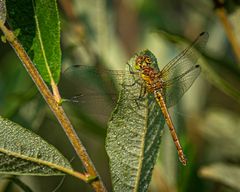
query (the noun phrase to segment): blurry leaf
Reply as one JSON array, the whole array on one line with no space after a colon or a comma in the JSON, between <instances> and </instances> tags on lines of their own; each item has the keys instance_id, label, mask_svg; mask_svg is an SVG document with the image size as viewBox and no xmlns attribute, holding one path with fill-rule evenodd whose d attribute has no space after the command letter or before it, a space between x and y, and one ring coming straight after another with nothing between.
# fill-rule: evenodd
<instances>
[{"instance_id":1,"label":"blurry leaf","mask_svg":"<svg viewBox=\"0 0 240 192\"><path fill-rule=\"evenodd\" d=\"M34 62L37 66L38 69L44 80L50 84L52 77L57 84L59 80L61 61L60 38L60 24L58 12L57 7L56 0L36 0L35 3L36 7L35 7L36 35L33 46L34 54Z\"/></svg>"},{"instance_id":2,"label":"blurry leaf","mask_svg":"<svg viewBox=\"0 0 240 192\"><path fill-rule=\"evenodd\" d=\"M22 105L18 106L18 123L22 125L23 126L27 126L25 127L31 126L31 130L35 131L38 130L44 121L45 116L47 111L42 99L38 96L35 97L35 98L31 100L31 98L27 101L29 102L22 103ZM20 106L20 110L19 108Z\"/></svg>"},{"instance_id":3,"label":"blurry leaf","mask_svg":"<svg viewBox=\"0 0 240 192\"><path fill-rule=\"evenodd\" d=\"M69 169L72 170L70 163L59 153L59 151L45 141L34 133L4 118L0 117L0 173L3 174L26 175L39 175L43 176L58 175L62 175L61 168Z\"/></svg>"},{"instance_id":4,"label":"blurry leaf","mask_svg":"<svg viewBox=\"0 0 240 192\"><path fill-rule=\"evenodd\" d=\"M240 92L238 88L234 86L224 78L225 77L216 72L210 64L211 63L203 62L203 68L205 71L207 77L210 82L215 86L226 94L234 99L240 104Z\"/></svg>"},{"instance_id":5,"label":"blurry leaf","mask_svg":"<svg viewBox=\"0 0 240 192\"><path fill-rule=\"evenodd\" d=\"M228 186L237 190L240 190L240 184L239 186L240 178L240 167L235 165L219 163L218 163L211 165L202 167L199 172L200 176L223 184Z\"/></svg>"},{"instance_id":6,"label":"blurry leaf","mask_svg":"<svg viewBox=\"0 0 240 192\"><path fill-rule=\"evenodd\" d=\"M214 109L207 111L206 116L201 122L202 122L201 127L199 130L203 134L205 139L207 139L210 144L211 144L208 149L213 148L211 154L215 156L217 155L221 155L225 156L229 158L239 158L240 156L240 150L239 152L240 144L239 136L240 134L240 120L239 115L235 114L232 112L225 110L221 110L217 108L218 109Z\"/></svg>"},{"instance_id":7,"label":"blurry leaf","mask_svg":"<svg viewBox=\"0 0 240 192\"><path fill-rule=\"evenodd\" d=\"M0 89L0 114L5 117L12 117L17 114L18 114L20 108L36 97L37 90L29 76L28 77L20 64L19 66L19 60L16 56L15 57L13 52L9 52L9 54L5 54L3 59L1 61L1 66L6 66L6 68L3 67L1 70ZM38 110L35 109L35 113L38 113ZM39 98L35 98L37 99L39 103ZM29 111L26 111L28 114L29 116Z\"/></svg>"},{"instance_id":8,"label":"blurry leaf","mask_svg":"<svg viewBox=\"0 0 240 192\"><path fill-rule=\"evenodd\" d=\"M11 177L2 177L2 179L6 179L10 181L10 182L15 184L25 192L32 192L31 188L24 183L18 178L15 176ZM8 186L10 184L9 182Z\"/></svg>"},{"instance_id":9,"label":"blurry leaf","mask_svg":"<svg viewBox=\"0 0 240 192\"><path fill-rule=\"evenodd\" d=\"M229 1L222 1L224 7L227 11L230 16L231 13L231 15L236 12L239 8L240 2L237 0L231 0Z\"/></svg>"},{"instance_id":10,"label":"blurry leaf","mask_svg":"<svg viewBox=\"0 0 240 192\"><path fill-rule=\"evenodd\" d=\"M6 7L5 0L0 0L0 21L3 23L5 23L6 17Z\"/></svg>"},{"instance_id":11,"label":"blurry leaf","mask_svg":"<svg viewBox=\"0 0 240 192\"><path fill-rule=\"evenodd\" d=\"M147 191L148 186L152 175L152 170L156 160L160 143L160 135L165 122L160 109L152 94L148 95L147 98L136 100L139 98L141 86L137 83L133 84L137 80L131 75L127 76L129 73L129 66L126 66L126 77L124 80L118 103L113 113L108 125L108 131L106 141L106 149L110 160L110 164L113 186L115 192L122 191L126 192L131 191ZM145 53L151 57L155 67L157 65L157 61L154 55L149 51L147 50L140 53L141 54ZM135 61L136 55L128 62L132 66Z\"/></svg>"}]
</instances>

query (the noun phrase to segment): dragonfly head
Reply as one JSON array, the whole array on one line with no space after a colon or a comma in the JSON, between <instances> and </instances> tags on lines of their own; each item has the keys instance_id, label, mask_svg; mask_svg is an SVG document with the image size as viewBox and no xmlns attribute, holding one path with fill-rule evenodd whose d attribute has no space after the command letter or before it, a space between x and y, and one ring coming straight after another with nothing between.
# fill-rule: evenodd
<instances>
[{"instance_id":1,"label":"dragonfly head","mask_svg":"<svg viewBox=\"0 0 240 192\"><path fill-rule=\"evenodd\" d=\"M146 68L150 66L152 62L150 57L146 55L141 55L137 57L135 63L135 69L137 70L141 70Z\"/></svg>"}]
</instances>

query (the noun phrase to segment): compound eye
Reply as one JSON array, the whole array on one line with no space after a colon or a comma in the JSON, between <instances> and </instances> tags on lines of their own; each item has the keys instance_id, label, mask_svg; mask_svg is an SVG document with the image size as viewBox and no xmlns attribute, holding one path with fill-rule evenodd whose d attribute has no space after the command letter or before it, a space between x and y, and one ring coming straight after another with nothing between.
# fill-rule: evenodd
<instances>
[{"instance_id":1,"label":"compound eye","mask_svg":"<svg viewBox=\"0 0 240 192\"><path fill-rule=\"evenodd\" d=\"M142 56L138 56L136 59L135 64L135 69L140 70L142 68L142 64L143 58Z\"/></svg>"},{"instance_id":2,"label":"compound eye","mask_svg":"<svg viewBox=\"0 0 240 192\"><path fill-rule=\"evenodd\" d=\"M151 60L150 57L146 56L145 61L147 64L151 64Z\"/></svg>"}]
</instances>

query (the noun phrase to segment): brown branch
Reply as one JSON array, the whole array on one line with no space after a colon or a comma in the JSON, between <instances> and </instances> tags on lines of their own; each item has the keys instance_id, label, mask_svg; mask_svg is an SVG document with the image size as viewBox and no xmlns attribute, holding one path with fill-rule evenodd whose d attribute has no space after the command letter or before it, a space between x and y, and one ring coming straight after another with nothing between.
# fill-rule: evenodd
<instances>
[{"instance_id":1,"label":"brown branch","mask_svg":"<svg viewBox=\"0 0 240 192\"><path fill-rule=\"evenodd\" d=\"M239 65L240 67L240 47L238 43L237 39L233 31L233 27L229 20L228 20L226 12L224 7L223 4L220 4L222 3L217 1L219 0L215 0L214 3L215 3L216 11L215 11L217 15L223 26L229 41L233 49L235 55L237 59Z\"/></svg>"},{"instance_id":2,"label":"brown branch","mask_svg":"<svg viewBox=\"0 0 240 192\"><path fill-rule=\"evenodd\" d=\"M3 21L0 20L0 28L3 32L7 40L13 48L31 77L35 83L38 89L53 112L64 130L76 152L80 158L84 166L87 173L85 174L90 178L97 178L90 183L94 190L98 192L102 192L106 191L105 187L98 174L95 168L84 147L78 137L71 123L65 113L63 109L55 99L54 95L51 92L45 83L37 70L31 60L22 46L12 31L6 28Z\"/></svg>"}]
</instances>

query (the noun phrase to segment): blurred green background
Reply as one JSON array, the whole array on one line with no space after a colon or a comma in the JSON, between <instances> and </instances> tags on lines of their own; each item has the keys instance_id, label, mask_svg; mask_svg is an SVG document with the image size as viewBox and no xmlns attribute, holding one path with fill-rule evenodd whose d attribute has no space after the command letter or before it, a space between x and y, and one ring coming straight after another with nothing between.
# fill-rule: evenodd
<instances>
[{"instance_id":1,"label":"blurred green background","mask_svg":"<svg viewBox=\"0 0 240 192\"><path fill-rule=\"evenodd\" d=\"M214 1L200 0L195 1L187 0L180 1L174 0L167 1L159 0L78 0L66 1L58 1L61 20L62 72L74 65L94 65L99 68L118 69L123 69L127 60L136 52L143 49L150 49L158 59L160 69L182 50L203 31L209 32L210 37L206 48L206 52L199 63L202 67L202 74L185 95L178 105L170 109L172 116L189 163L185 168L179 163L175 147L166 126L163 136L158 160L153 173L152 181L149 188L150 192L169 192L206 191L223 192L240 191L240 92L240 64L237 60L222 24L216 13ZM36 132L49 142L55 146L71 161L76 170L81 170L82 166L63 131L40 95L14 52L9 45L0 42L0 115L10 119ZM97 169L107 187L111 192L111 183L107 156L104 147L104 142L108 120L114 105L94 95L94 97L81 103L75 104L67 103L63 105L66 110ZM62 177L29 177L25 176L19 178L36 191L53 191L60 182L59 191L93 191L88 185L70 176L66 176L61 184ZM67 98L79 93L91 83L92 79L82 80L72 78L67 72L62 74L59 86L62 96ZM231 29L240 42L239 34L240 12L237 1L229 0L224 5L232 25ZM22 191L3 178L0 182L0 191Z\"/></svg>"}]
</instances>

